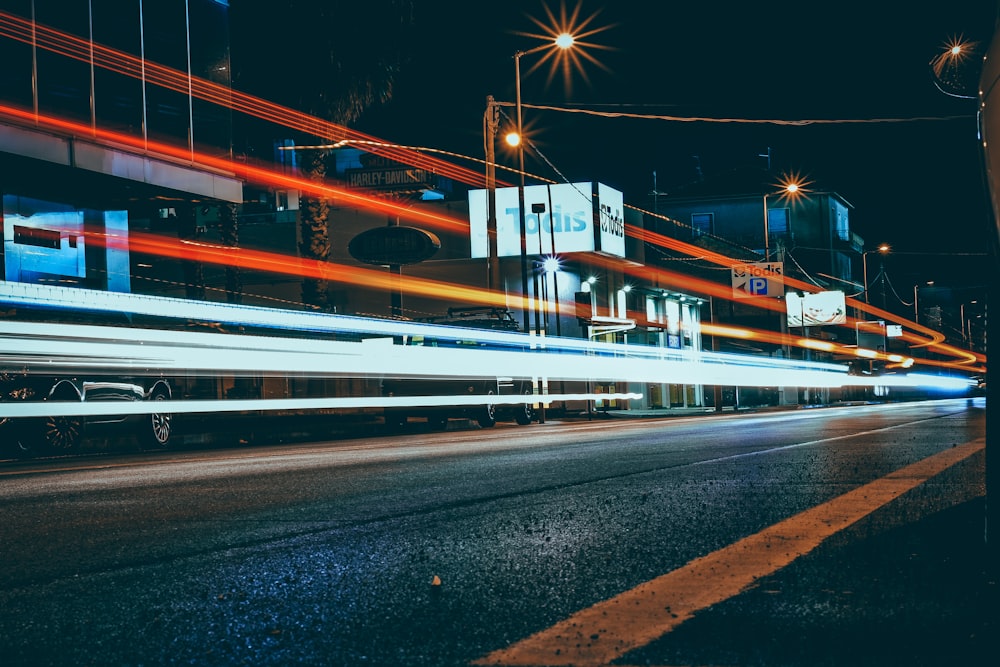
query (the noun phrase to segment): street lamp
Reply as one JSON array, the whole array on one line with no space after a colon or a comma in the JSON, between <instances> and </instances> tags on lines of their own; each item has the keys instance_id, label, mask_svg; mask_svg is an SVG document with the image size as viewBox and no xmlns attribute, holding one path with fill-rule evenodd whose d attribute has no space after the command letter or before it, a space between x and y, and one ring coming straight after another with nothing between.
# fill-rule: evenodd
<instances>
[{"instance_id":1,"label":"street lamp","mask_svg":"<svg viewBox=\"0 0 1000 667\"><path fill-rule=\"evenodd\" d=\"M781 185L781 189L774 192L768 192L763 195L764 231L764 260L769 262L769 246L770 226L768 200L769 195L777 194L781 198L793 198L798 196L802 191L802 185L797 181L797 177L793 176L787 176L782 179Z\"/></svg>"},{"instance_id":2,"label":"street lamp","mask_svg":"<svg viewBox=\"0 0 1000 667\"><path fill-rule=\"evenodd\" d=\"M914 284L914 298L913 302L914 308L914 322L919 324L919 313L918 296L919 284ZM926 284L928 287L932 287L934 285L934 281L927 281Z\"/></svg>"},{"instance_id":3,"label":"street lamp","mask_svg":"<svg viewBox=\"0 0 1000 667\"><path fill-rule=\"evenodd\" d=\"M962 338L964 343L967 345L971 336L971 323L967 332L965 314L965 308L966 304L962 303L960 306L960 320ZM977 304L978 300L969 301L969 305Z\"/></svg>"},{"instance_id":4,"label":"street lamp","mask_svg":"<svg viewBox=\"0 0 1000 667\"><path fill-rule=\"evenodd\" d=\"M514 52L515 72L516 143L511 135L507 135L507 143L517 146L518 154L519 179L518 194L518 209L520 240L521 277L523 298L527 298L528 273L524 190L525 185L523 127L522 120L522 114L520 65L521 57L546 50L554 47L563 50L571 48L575 42L573 36L564 32L556 36L553 41L542 44L530 49ZM530 329L529 309L524 307L524 325L525 331ZM556 248L551 248L554 253Z\"/></svg>"},{"instance_id":5,"label":"street lamp","mask_svg":"<svg viewBox=\"0 0 1000 667\"><path fill-rule=\"evenodd\" d=\"M866 304L870 304L868 286L867 255L872 253L877 252L883 255L887 254L890 250L890 245L883 243L873 250L865 251L862 253L863 265L863 277L865 301Z\"/></svg>"}]
</instances>

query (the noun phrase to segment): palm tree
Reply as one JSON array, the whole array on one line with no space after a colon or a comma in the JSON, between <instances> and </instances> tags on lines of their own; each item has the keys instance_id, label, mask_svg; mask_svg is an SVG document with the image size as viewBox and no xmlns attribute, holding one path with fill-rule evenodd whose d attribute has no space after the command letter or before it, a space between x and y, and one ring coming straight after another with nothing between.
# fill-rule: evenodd
<instances>
[{"instance_id":1,"label":"palm tree","mask_svg":"<svg viewBox=\"0 0 1000 667\"><path fill-rule=\"evenodd\" d=\"M235 88L341 125L353 124L368 107L391 99L394 83L409 54L414 0L367 0L363 2L339 0L275 0L268 2L233 2L231 7L233 80ZM304 195L300 201L300 256L325 262L330 255L328 201ZM323 310L330 308L326 280L303 279L302 296L304 303ZM310 179L322 181L326 173L326 154L322 151L304 151L297 156L303 172ZM271 146L277 128L272 124L248 120L246 146ZM296 136L296 144L316 145L334 138L320 136Z\"/></svg>"}]
</instances>

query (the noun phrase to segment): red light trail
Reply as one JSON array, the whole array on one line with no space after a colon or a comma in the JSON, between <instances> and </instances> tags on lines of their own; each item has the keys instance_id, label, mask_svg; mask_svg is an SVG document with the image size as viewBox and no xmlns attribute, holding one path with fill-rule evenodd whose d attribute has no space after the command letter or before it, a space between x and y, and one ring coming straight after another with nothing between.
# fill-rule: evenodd
<instances>
[{"instance_id":1,"label":"red light trail","mask_svg":"<svg viewBox=\"0 0 1000 667\"><path fill-rule=\"evenodd\" d=\"M478 187L484 186L484 175L405 147L383 143L376 138L312 116L152 62L28 20L0 10L0 35L132 77L319 137L337 141L365 143L374 153ZM151 151L202 166L244 175L248 180L270 186L297 189L314 196L339 199L349 204L421 222L437 229L461 233L468 231L468 222L413 209L349 189L335 187L257 167L198 153L192 150L0 105L0 114L78 136L89 136L144 152ZM391 289L401 285L398 276L390 286L388 277L382 272L328 264L311 267L301 259L237 250L247 268L288 273L291 264L305 275ZM945 337L938 332L856 300L847 299L851 306L881 319L897 322L930 338L907 333L901 337L915 347L922 347L962 359L958 366L985 361L986 356L944 344ZM641 240L727 267L743 263L682 241L630 226L626 233ZM451 297L468 290L470 302L506 305L507 295L487 294L482 290L406 277L403 281L411 292ZM640 269L627 268L625 272L646 278L650 277L689 289L693 282L699 291L723 299L733 299L729 287L662 269L647 267ZM226 254L225 264L233 262L235 248L207 246L193 252L189 243L181 250L170 250L146 240L151 254L197 258L201 261L221 263L215 252L203 248L221 248ZM785 283L802 291L813 292L816 287L786 276ZM763 299L755 306L784 313L783 304ZM853 327L858 321L852 318L847 325ZM940 362L932 365L956 365Z\"/></svg>"},{"instance_id":2,"label":"red light trail","mask_svg":"<svg viewBox=\"0 0 1000 667\"><path fill-rule=\"evenodd\" d=\"M333 141L351 140L376 142L369 145L368 151L478 187L485 187L485 174L399 146L386 145L377 138L328 121L282 106L199 77L190 76L186 73L138 57L29 20L0 10L0 35L23 43L35 45L65 57L90 63L92 59L95 66L148 82L268 121Z\"/></svg>"}]
</instances>

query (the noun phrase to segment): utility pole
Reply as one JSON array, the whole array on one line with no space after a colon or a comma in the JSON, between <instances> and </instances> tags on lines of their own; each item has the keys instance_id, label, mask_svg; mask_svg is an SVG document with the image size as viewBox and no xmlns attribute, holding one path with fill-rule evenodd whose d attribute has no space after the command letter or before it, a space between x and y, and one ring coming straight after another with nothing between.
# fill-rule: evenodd
<instances>
[{"instance_id":1,"label":"utility pole","mask_svg":"<svg viewBox=\"0 0 1000 667\"><path fill-rule=\"evenodd\" d=\"M498 253L496 206L495 144L497 131L499 126L499 106L491 94L487 98L487 105L484 117L484 128L486 167L487 211L487 226L488 248L487 254L488 280L488 290L493 291L500 289L500 267Z\"/></svg>"}]
</instances>

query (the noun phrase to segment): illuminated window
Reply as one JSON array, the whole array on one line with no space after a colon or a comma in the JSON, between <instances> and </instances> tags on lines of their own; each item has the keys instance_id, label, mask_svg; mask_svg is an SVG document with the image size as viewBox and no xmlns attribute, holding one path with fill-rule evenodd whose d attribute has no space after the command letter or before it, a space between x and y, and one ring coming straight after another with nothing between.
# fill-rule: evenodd
<instances>
[{"instance_id":1,"label":"illuminated window","mask_svg":"<svg viewBox=\"0 0 1000 667\"><path fill-rule=\"evenodd\" d=\"M694 236L700 236L704 234L709 234L713 233L714 221L714 213L693 213L691 216L691 222L694 232Z\"/></svg>"},{"instance_id":2,"label":"illuminated window","mask_svg":"<svg viewBox=\"0 0 1000 667\"><path fill-rule=\"evenodd\" d=\"M785 208L768 209L768 231L770 235L786 235L789 231L789 209Z\"/></svg>"},{"instance_id":3,"label":"illuminated window","mask_svg":"<svg viewBox=\"0 0 1000 667\"><path fill-rule=\"evenodd\" d=\"M837 202L831 202L831 213L834 220L836 239L843 241L850 241L851 237L848 211L846 207Z\"/></svg>"}]
</instances>

